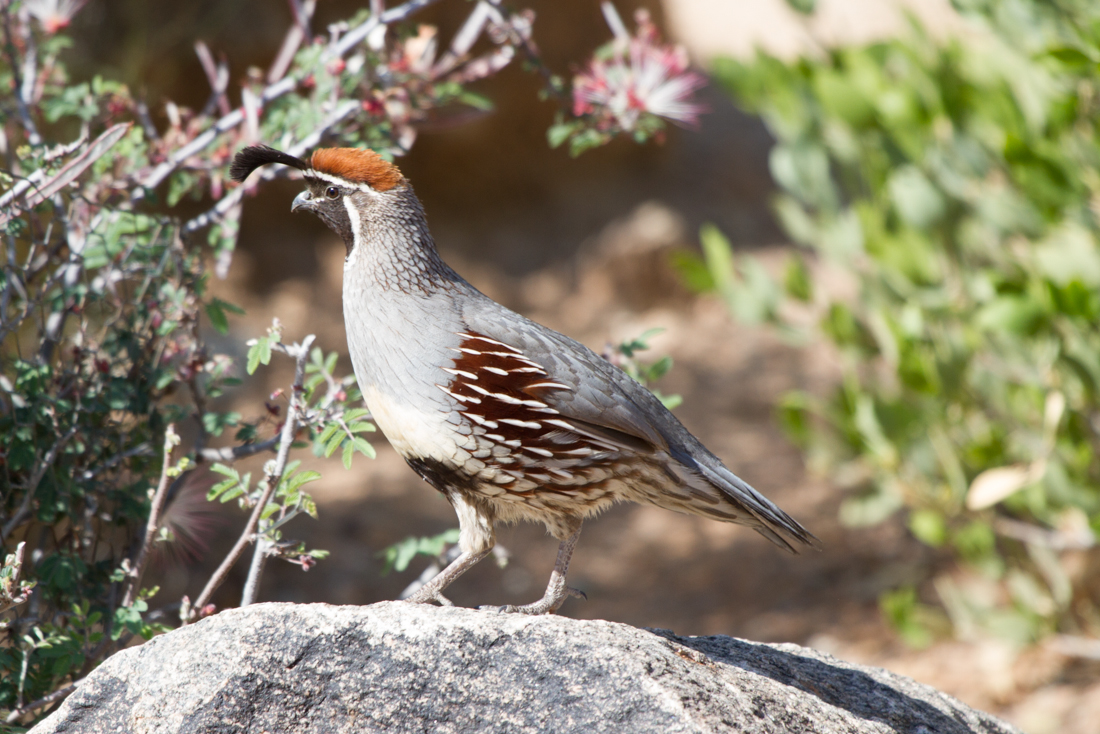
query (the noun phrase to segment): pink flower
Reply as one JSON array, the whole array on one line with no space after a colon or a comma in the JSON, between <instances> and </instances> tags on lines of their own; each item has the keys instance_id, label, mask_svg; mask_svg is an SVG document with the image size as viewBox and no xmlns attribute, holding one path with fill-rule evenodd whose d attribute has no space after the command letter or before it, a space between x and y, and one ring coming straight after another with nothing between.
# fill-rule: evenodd
<instances>
[{"instance_id":1,"label":"pink flower","mask_svg":"<svg viewBox=\"0 0 1100 734\"><path fill-rule=\"evenodd\" d=\"M51 35L67 27L70 23L73 16L86 4L87 0L27 0L24 5L27 12L38 20L42 25L45 32Z\"/></svg>"},{"instance_id":2,"label":"pink flower","mask_svg":"<svg viewBox=\"0 0 1100 734\"><path fill-rule=\"evenodd\" d=\"M690 71L686 53L682 47L661 45L657 32L644 9L636 14L637 30L634 38L618 39L597 53L585 72L575 76L573 88L573 114L595 117L598 129L610 131L633 131L650 115L687 126L695 126L704 107L691 101L692 93L704 85L705 81L701 75Z\"/></svg>"}]
</instances>

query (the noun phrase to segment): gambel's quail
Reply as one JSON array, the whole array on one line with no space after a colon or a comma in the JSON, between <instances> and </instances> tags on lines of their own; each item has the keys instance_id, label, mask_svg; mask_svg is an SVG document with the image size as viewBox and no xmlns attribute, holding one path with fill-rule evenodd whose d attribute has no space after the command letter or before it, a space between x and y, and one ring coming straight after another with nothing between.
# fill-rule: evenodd
<instances>
[{"instance_id":1,"label":"gambel's quail","mask_svg":"<svg viewBox=\"0 0 1100 734\"><path fill-rule=\"evenodd\" d=\"M545 596L530 605L497 609L530 614L554 613L568 596L581 594L566 585L567 569L584 519L619 501L634 501L751 527L781 547L794 552L791 542L813 546L816 540L801 525L725 467L651 393L606 360L574 340L516 314L478 291L444 263L438 254L417 196L398 168L369 149L318 149L308 162L265 146L251 146L236 154L230 175L241 182L257 167L275 162L302 170L307 188L294 199L291 210L312 212L341 237L347 247L343 283L343 307L349 349L357 381L373 420L409 465L450 501L460 521L459 557L408 599L413 602L449 604L443 589L492 551L497 521L540 520L561 544Z\"/></svg>"}]
</instances>

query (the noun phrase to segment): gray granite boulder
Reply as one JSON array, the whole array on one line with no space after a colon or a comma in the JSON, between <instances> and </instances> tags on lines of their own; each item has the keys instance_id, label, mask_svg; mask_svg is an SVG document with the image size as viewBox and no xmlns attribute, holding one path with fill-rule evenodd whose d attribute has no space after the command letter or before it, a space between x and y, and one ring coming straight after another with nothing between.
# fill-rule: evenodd
<instances>
[{"instance_id":1,"label":"gray granite boulder","mask_svg":"<svg viewBox=\"0 0 1100 734\"><path fill-rule=\"evenodd\" d=\"M1009 733L1017 730L934 689L880 669L853 665L797 645L755 643L728 637L686 637L604 621L583 621L555 616L531 617L390 602L364 607L270 603L227 611L117 654L98 668L58 709L31 731L35 734L58 732L214 733L411 732L651 732L838 733L905 732L915 734Z\"/></svg>"}]
</instances>

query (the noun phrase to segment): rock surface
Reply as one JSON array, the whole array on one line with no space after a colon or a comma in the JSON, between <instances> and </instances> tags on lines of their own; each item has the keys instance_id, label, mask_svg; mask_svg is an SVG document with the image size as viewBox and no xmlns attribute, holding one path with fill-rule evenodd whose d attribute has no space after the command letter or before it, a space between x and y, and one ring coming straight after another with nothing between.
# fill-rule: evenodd
<instances>
[{"instance_id":1,"label":"rock surface","mask_svg":"<svg viewBox=\"0 0 1100 734\"><path fill-rule=\"evenodd\" d=\"M1015 733L1014 728L915 681L879 669L854 665L793 644L762 644L726 637L680 637L663 630L644 630L606 621L584 621L554 616L530 617L389 602L363 607L271 603L230 610L119 653L101 665L63 705L31 731L35 734L51 732L225 732L660 732L852 733L905 732L914 734Z\"/></svg>"}]
</instances>

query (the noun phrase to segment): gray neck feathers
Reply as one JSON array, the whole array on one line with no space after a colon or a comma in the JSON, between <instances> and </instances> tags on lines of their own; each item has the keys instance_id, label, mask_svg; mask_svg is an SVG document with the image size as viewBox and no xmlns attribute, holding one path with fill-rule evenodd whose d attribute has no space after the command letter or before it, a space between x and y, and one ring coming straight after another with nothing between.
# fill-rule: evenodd
<instances>
[{"instance_id":1,"label":"gray neck feathers","mask_svg":"<svg viewBox=\"0 0 1100 734\"><path fill-rule=\"evenodd\" d=\"M351 223L354 234L354 244L345 267L358 269L374 286L387 290L399 290L408 294L431 293L441 290L464 289L470 286L440 258L428 228L423 208L411 187L406 184L386 194L357 193L352 195Z\"/></svg>"}]
</instances>

